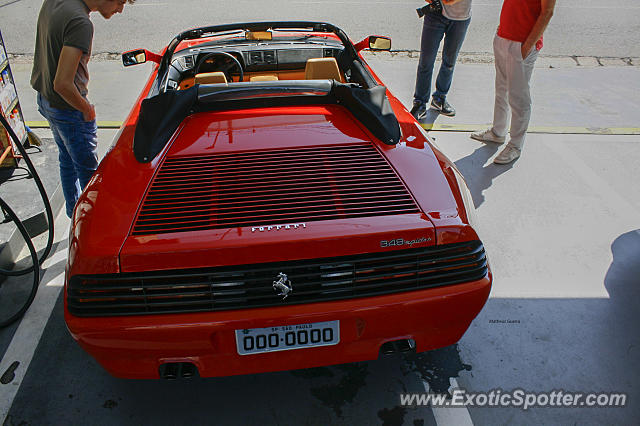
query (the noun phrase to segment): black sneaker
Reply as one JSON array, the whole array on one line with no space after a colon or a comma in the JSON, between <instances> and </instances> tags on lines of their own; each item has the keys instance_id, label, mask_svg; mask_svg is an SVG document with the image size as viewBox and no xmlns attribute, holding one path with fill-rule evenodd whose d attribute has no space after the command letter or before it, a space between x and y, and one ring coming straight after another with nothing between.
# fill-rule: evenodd
<instances>
[{"instance_id":1,"label":"black sneaker","mask_svg":"<svg viewBox=\"0 0 640 426\"><path fill-rule=\"evenodd\" d=\"M427 109L425 104L423 103L418 102L414 102L413 106L410 112L414 117L416 120L420 120L426 116Z\"/></svg>"},{"instance_id":2,"label":"black sneaker","mask_svg":"<svg viewBox=\"0 0 640 426\"><path fill-rule=\"evenodd\" d=\"M433 98L431 104L432 107L437 110L440 114L453 117L457 114L455 110L444 98L444 100Z\"/></svg>"}]
</instances>

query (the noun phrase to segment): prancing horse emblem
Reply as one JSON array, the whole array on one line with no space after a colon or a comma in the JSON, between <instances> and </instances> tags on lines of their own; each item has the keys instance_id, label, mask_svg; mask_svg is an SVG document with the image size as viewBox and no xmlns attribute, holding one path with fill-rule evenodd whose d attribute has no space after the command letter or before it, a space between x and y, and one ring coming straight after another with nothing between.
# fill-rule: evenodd
<instances>
[{"instance_id":1,"label":"prancing horse emblem","mask_svg":"<svg viewBox=\"0 0 640 426\"><path fill-rule=\"evenodd\" d=\"M273 287L275 291L280 291L279 296L284 296L282 300L286 299L289 293L293 290L291 282L288 278L287 275L281 272L277 277L277 281L273 281Z\"/></svg>"}]
</instances>

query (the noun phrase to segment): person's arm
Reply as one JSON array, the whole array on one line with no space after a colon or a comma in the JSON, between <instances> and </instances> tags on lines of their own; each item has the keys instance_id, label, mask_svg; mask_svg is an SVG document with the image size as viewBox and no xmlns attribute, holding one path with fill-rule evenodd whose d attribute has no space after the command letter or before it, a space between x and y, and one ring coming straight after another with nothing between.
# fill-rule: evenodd
<instances>
[{"instance_id":1,"label":"person's arm","mask_svg":"<svg viewBox=\"0 0 640 426\"><path fill-rule=\"evenodd\" d=\"M94 106L87 101L80 93L75 85L74 80L83 51L77 48L69 46L63 46L59 59L53 86L55 91L70 105L74 108L82 112L85 121L90 121L95 119L95 111Z\"/></svg>"},{"instance_id":2,"label":"person's arm","mask_svg":"<svg viewBox=\"0 0 640 426\"><path fill-rule=\"evenodd\" d=\"M452 5L461 1L463 0L442 0L442 3L449 5Z\"/></svg>"},{"instance_id":3,"label":"person's arm","mask_svg":"<svg viewBox=\"0 0 640 426\"><path fill-rule=\"evenodd\" d=\"M542 36L553 14L556 0L541 0L541 12L527 38L523 44L522 42L521 51L522 57L524 60L531 49Z\"/></svg>"}]
</instances>

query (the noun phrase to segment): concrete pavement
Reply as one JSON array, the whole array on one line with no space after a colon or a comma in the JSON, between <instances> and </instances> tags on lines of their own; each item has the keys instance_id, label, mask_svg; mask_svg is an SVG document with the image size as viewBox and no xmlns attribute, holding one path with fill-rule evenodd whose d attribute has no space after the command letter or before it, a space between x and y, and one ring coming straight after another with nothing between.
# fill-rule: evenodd
<instances>
[{"instance_id":1,"label":"concrete pavement","mask_svg":"<svg viewBox=\"0 0 640 426\"><path fill-rule=\"evenodd\" d=\"M394 50L419 51L422 20L418 19L415 9L425 4L423 0L396 0L392 2L376 0L288 0L264 0L257 2L250 0L218 1L214 3L207 0L137 0L134 5L126 5L123 13L107 21L96 15L93 19L95 27L94 53L115 53L137 48L145 48L156 51L164 47L174 35L186 29L199 26L253 21L282 20L327 21L339 26L356 42L371 34L392 36ZM564 0L557 2L553 19L545 33L545 53L551 55L612 57L619 58L640 57L638 38L640 31L640 7L637 0ZM32 54L35 36L34 28L42 0L0 0L0 27L11 53ZM466 52L491 53L492 39L497 27L502 0L474 0L472 4L472 20L462 50Z\"/></svg>"}]
</instances>

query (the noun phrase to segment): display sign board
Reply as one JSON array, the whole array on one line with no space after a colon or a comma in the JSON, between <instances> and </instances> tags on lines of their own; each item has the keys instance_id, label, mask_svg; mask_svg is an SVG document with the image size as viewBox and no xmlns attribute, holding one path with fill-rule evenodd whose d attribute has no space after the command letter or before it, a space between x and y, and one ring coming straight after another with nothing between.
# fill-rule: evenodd
<instances>
[{"instance_id":1,"label":"display sign board","mask_svg":"<svg viewBox=\"0 0 640 426\"><path fill-rule=\"evenodd\" d=\"M4 43L1 32L0 33L0 112L9 124L22 143L24 143L27 137L27 131L19 102L16 88L10 68L8 55ZM16 153L13 142L8 133L1 125L0 128L0 167L13 167L17 166L16 158L20 158Z\"/></svg>"}]
</instances>

